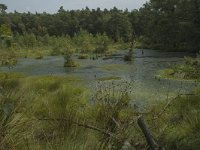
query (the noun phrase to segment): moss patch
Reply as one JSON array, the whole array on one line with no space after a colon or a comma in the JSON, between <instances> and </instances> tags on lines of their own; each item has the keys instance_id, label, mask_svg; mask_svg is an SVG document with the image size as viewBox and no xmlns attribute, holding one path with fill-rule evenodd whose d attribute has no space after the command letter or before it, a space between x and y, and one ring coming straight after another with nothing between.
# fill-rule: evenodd
<instances>
[{"instance_id":1,"label":"moss patch","mask_svg":"<svg viewBox=\"0 0 200 150\"><path fill-rule=\"evenodd\" d=\"M169 69L164 69L159 71L158 74L157 76L156 74L156 78L164 78L178 80L193 81L193 80L198 81L200 81L200 78L195 78L188 76L187 77L187 73L183 71L178 70L176 71L173 69L167 68Z\"/></svg>"},{"instance_id":2,"label":"moss patch","mask_svg":"<svg viewBox=\"0 0 200 150\"><path fill-rule=\"evenodd\" d=\"M173 69L168 69L170 68L162 70L159 71L159 75L156 77L169 78L174 78L174 76L173 76L175 72L174 71Z\"/></svg>"},{"instance_id":3,"label":"moss patch","mask_svg":"<svg viewBox=\"0 0 200 150\"><path fill-rule=\"evenodd\" d=\"M171 69L167 69L161 70L159 74L161 77L168 78L178 79L189 80L193 80L200 81L200 55L196 55L198 56L195 58L185 57L184 60L185 58L185 62L184 64L175 66Z\"/></svg>"}]
</instances>

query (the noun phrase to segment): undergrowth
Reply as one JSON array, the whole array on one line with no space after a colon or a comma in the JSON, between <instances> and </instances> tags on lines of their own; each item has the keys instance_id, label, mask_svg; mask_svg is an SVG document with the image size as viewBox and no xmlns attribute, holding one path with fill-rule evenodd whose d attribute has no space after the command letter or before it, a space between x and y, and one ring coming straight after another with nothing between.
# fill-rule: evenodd
<instances>
[{"instance_id":1,"label":"undergrowth","mask_svg":"<svg viewBox=\"0 0 200 150\"><path fill-rule=\"evenodd\" d=\"M173 99L167 101L166 104L164 102L157 105L151 106L146 110L141 111L133 102L131 98L134 93L130 83L121 80L117 81L108 81L98 82L97 87L92 95L81 83L83 81L68 77L45 76L31 77L27 77L21 74L15 73L0 73L0 129L1 133L0 138L0 149L62 149L76 150L83 149L137 149L148 149L145 138L138 125L137 120L139 116L143 115L154 138L160 147L167 149L199 149L200 141L200 118L199 113L200 109L200 91L196 90L190 95L180 95Z\"/></svg>"}]
</instances>

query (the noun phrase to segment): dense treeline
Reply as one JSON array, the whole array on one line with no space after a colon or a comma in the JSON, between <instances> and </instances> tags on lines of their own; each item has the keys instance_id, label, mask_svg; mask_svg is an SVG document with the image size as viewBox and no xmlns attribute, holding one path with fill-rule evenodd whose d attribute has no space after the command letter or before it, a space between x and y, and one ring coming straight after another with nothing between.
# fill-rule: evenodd
<instances>
[{"instance_id":1,"label":"dense treeline","mask_svg":"<svg viewBox=\"0 0 200 150\"><path fill-rule=\"evenodd\" d=\"M45 13L39 14L40 13L33 14L29 12L27 13L18 13L18 12L6 14L1 14L1 24L10 24L15 34L19 34L32 33L37 36L45 36L47 33L51 36L57 36L68 35L73 36L80 31L80 29L86 30L94 35L98 33L106 33L115 40L117 40L122 37L124 41L129 41L132 31L131 23L128 18L128 11L127 13L116 8L114 8L110 11L106 10L103 11L99 9L95 10L91 10L88 8L81 10L73 11L75 10L69 11L65 11L62 6L56 14L49 14Z\"/></svg>"},{"instance_id":2,"label":"dense treeline","mask_svg":"<svg viewBox=\"0 0 200 150\"><path fill-rule=\"evenodd\" d=\"M2 10L0 16L0 33L1 37L0 42L0 47L5 48L10 47L15 50L21 49L22 50L32 49L40 51L39 53L42 53L46 50L50 50L50 54L54 55L61 54L66 52L101 53L109 52L115 49L121 49L127 47L127 43L131 40L132 28L130 23L127 18L129 14L115 8L109 11L105 10L103 11L99 9L95 10L89 10L88 8L81 10L73 11L67 11L60 7L57 14L37 13L33 14L28 12L29 13L20 13L16 12L12 13L6 13L6 5L2 6ZM44 54L38 54L41 55L46 55ZM41 48L43 51L41 52Z\"/></svg>"},{"instance_id":3,"label":"dense treeline","mask_svg":"<svg viewBox=\"0 0 200 150\"><path fill-rule=\"evenodd\" d=\"M199 41L200 35L200 2L197 0L151 0L138 10L134 10L130 12L127 10L120 10L115 7L109 10L106 9L102 10L100 8L94 9L90 9L87 7L81 10L65 10L62 6L56 14L40 13L19 13L15 11L14 13L6 13L7 6L3 5L0 6L0 25L9 25L14 36L25 35L23 36L29 35L37 37L56 36L68 36L72 37L81 31L82 29L90 33L94 36L97 34L105 34L115 42L120 41L128 42L129 43L136 39L138 41L136 46L144 48L149 48L171 50L185 50L198 51L200 47Z\"/></svg>"},{"instance_id":4,"label":"dense treeline","mask_svg":"<svg viewBox=\"0 0 200 150\"><path fill-rule=\"evenodd\" d=\"M200 37L200 0L151 0L150 3L145 4L143 8L140 9L140 14L143 19L142 29L143 29L141 34L146 41L152 48L161 49L184 50L198 51L200 49L200 45L199 41Z\"/></svg>"}]
</instances>

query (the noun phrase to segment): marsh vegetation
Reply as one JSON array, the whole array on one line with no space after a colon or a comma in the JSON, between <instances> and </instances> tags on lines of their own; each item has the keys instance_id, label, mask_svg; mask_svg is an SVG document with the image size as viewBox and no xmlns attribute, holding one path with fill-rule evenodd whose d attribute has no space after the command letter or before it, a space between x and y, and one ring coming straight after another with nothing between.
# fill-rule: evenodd
<instances>
[{"instance_id":1,"label":"marsh vegetation","mask_svg":"<svg viewBox=\"0 0 200 150\"><path fill-rule=\"evenodd\" d=\"M179 0L175 1L165 0L150 0L141 9L131 11L114 8L109 10L93 9L86 8L81 10L65 10L62 6L56 14L40 13L17 13L7 13L5 4L0 4L0 135L0 149L5 150L9 149L24 150L44 149L53 150L58 149L77 150L84 149L127 150L132 149L141 150L145 149L196 150L200 149L200 57L198 53L200 48L199 41L199 33L200 3L196 0Z\"/></svg>"},{"instance_id":2,"label":"marsh vegetation","mask_svg":"<svg viewBox=\"0 0 200 150\"><path fill-rule=\"evenodd\" d=\"M162 77L178 79L193 80L199 81L200 77L200 57L198 53L196 57L185 57L184 59L184 63L180 65L176 65L172 67L174 68L165 69L160 71L161 78Z\"/></svg>"}]
</instances>

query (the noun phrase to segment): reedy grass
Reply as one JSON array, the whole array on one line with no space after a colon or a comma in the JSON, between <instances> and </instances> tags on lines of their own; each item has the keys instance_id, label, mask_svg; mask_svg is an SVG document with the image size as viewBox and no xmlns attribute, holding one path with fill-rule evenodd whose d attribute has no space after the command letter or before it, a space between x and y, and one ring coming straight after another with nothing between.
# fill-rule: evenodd
<instances>
[{"instance_id":1,"label":"reedy grass","mask_svg":"<svg viewBox=\"0 0 200 150\"><path fill-rule=\"evenodd\" d=\"M160 71L158 77L169 78L173 79L190 80L200 81L200 54L199 56L198 54L196 58L185 57L185 64L175 66L172 68L165 69Z\"/></svg>"},{"instance_id":2,"label":"reedy grass","mask_svg":"<svg viewBox=\"0 0 200 150\"><path fill-rule=\"evenodd\" d=\"M91 100L89 96L89 92L82 86L77 78L61 77L47 76L31 77L27 77L17 73L0 73L0 84L1 88L0 95L0 129L2 134L0 136L0 149L48 149L67 149L71 150L86 149L121 149L127 141L133 148L137 142L141 148L146 148L146 143L140 130L136 123L137 118L140 113L143 113L152 132L159 144L167 149L198 149L200 138L200 120L199 113L200 97L198 88L192 95L179 96L172 101L162 115L155 119L155 116L164 108L165 104L160 103L149 108L145 113L140 111L136 106L132 106L130 96L133 90L128 83L120 83L123 81L111 82L102 82L98 85L95 93ZM107 132L112 133L112 136L84 127L85 124L92 125ZM78 123L84 124L81 127Z\"/></svg>"},{"instance_id":3,"label":"reedy grass","mask_svg":"<svg viewBox=\"0 0 200 150\"><path fill-rule=\"evenodd\" d=\"M83 110L87 101L86 100L87 95L84 90L84 88L79 87L75 87L75 84L69 83L68 84L67 79L60 77L24 77L7 73L3 73L0 75L1 79L1 88L2 86L1 109L1 120L2 130L6 132L1 138L1 144L3 148L11 148L15 149L22 146L22 147L26 146L25 137L28 141L28 146L30 147L35 145L43 145L42 143L46 143L44 145L54 145L53 143L62 140L55 140L58 138L64 139L67 135L67 133L73 132L72 121L77 120L83 116L84 112ZM68 120L63 122L57 121L54 122L42 121L46 118L64 118ZM9 118L4 115L9 112Z\"/></svg>"}]
</instances>

